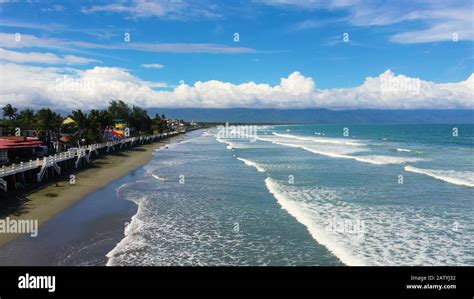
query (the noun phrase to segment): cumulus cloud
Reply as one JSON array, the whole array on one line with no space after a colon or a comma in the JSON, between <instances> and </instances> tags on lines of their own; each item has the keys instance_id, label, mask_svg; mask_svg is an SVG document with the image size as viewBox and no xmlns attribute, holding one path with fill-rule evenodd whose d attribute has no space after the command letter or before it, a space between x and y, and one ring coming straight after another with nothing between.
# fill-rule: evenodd
<instances>
[{"instance_id":1,"label":"cumulus cloud","mask_svg":"<svg viewBox=\"0 0 474 299\"><path fill-rule=\"evenodd\" d=\"M268 84L251 82L236 85L231 83L214 80L202 82L198 81L192 85L182 84L171 90L154 90L153 87L167 87L165 83L143 81L126 70L112 67L96 67L86 70L79 70L71 68L63 68L27 66L9 63L1 65L0 80L0 106L10 102L20 107L34 107L47 106L65 109L88 109L105 107L111 99L122 100L128 103L148 107L189 107L212 108L246 107L251 108L315 108L348 109L370 108L383 109L474 109L474 74L463 82L440 84L395 74L389 70L375 77L368 77L362 85L352 88L318 89L314 80L298 72L294 72L274 86Z\"/></svg>"}]
</instances>

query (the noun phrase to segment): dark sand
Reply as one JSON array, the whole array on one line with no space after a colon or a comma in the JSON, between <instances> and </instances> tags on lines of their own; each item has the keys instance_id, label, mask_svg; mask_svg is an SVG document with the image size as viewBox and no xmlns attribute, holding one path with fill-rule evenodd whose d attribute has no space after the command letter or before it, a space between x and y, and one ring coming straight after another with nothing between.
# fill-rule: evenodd
<instances>
[{"instance_id":1,"label":"dark sand","mask_svg":"<svg viewBox=\"0 0 474 299\"><path fill-rule=\"evenodd\" d=\"M128 151L106 156L93 162L94 166L76 174L76 185L71 185L66 181L61 181L58 187L51 185L27 196L19 209L1 218L9 217L13 219L37 219L40 225L37 237L15 234L0 234L0 265L104 265L107 261L106 255L124 237L124 226L136 212L136 205L131 202L119 199L116 193L116 189L125 183L132 181L143 172L142 166L146 164L151 158L154 150L183 137L182 135L158 143L150 144Z\"/></svg>"}]
</instances>

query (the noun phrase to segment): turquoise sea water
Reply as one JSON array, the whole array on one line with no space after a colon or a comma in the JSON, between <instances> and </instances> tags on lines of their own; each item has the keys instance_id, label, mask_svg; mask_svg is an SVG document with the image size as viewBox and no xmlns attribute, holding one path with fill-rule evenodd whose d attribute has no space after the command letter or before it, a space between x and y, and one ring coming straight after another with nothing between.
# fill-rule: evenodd
<instances>
[{"instance_id":1,"label":"turquoise sea water","mask_svg":"<svg viewBox=\"0 0 474 299\"><path fill-rule=\"evenodd\" d=\"M258 127L256 136L241 135L236 138L219 138L217 129L188 133L186 140L157 151L153 160L145 167L146 171L137 181L123 185L117 190L119 197L138 203L139 210L125 230L126 237L108 254L108 265L431 265L474 265L473 239L474 173L474 125L282 125Z\"/></svg>"}]
</instances>

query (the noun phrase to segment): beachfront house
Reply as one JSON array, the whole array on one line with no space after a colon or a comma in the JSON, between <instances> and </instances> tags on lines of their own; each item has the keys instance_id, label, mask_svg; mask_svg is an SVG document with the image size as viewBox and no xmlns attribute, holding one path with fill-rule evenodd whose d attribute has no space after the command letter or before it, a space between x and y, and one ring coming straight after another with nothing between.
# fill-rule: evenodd
<instances>
[{"instance_id":1,"label":"beachfront house","mask_svg":"<svg viewBox=\"0 0 474 299\"><path fill-rule=\"evenodd\" d=\"M68 125L73 126L77 125L76 121L71 117L69 116L65 118L62 123L64 125Z\"/></svg>"},{"instance_id":2,"label":"beachfront house","mask_svg":"<svg viewBox=\"0 0 474 299\"><path fill-rule=\"evenodd\" d=\"M115 122L114 131L117 133L122 136L122 139L125 135L125 131L127 126L126 123L121 122L117 122L116 124Z\"/></svg>"},{"instance_id":3,"label":"beachfront house","mask_svg":"<svg viewBox=\"0 0 474 299\"><path fill-rule=\"evenodd\" d=\"M8 163L8 150L5 148L0 148L0 164L3 164Z\"/></svg>"},{"instance_id":4,"label":"beachfront house","mask_svg":"<svg viewBox=\"0 0 474 299\"><path fill-rule=\"evenodd\" d=\"M119 119L117 119L113 121L115 122L115 123L113 127L105 130L104 134L107 140L112 140L121 139L125 138L127 125L126 123Z\"/></svg>"},{"instance_id":5,"label":"beachfront house","mask_svg":"<svg viewBox=\"0 0 474 299\"><path fill-rule=\"evenodd\" d=\"M174 119L167 119L166 121L167 125L170 129L175 130L177 129L179 125L179 121Z\"/></svg>"},{"instance_id":6,"label":"beachfront house","mask_svg":"<svg viewBox=\"0 0 474 299\"><path fill-rule=\"evenodd\" d=\"M37 138L20 136L2 136L0 139L0 164L5 164L18 162L23 161L27 161L30 159L37 159L35 158L44 154L43 142Z\"/></svg>"}]
</instances>

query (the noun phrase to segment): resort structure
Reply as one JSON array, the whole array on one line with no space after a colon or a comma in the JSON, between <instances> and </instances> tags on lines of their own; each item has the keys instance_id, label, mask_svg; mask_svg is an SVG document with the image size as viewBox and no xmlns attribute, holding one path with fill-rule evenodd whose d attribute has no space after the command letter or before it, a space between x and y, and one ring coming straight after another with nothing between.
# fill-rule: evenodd
<instances>
[{"instance_id":1,"label":"resort structure","mask_svg":"<svg viewBox=\"0 0 474 299\"><path fill-rule=\"evenodd\" d=\"M24 186L29 183L40 182L46 179L61 175L63 171L77 169L90 163L93 159L117 150L131 148L153 142L185 132L184 130L152 135L126 138L122 139L73 148L57 154L46 156L41 159L38 157L34 160L3 166L0 170L0 189L6 192L10 189L17 189ZM0 149L3 157L8 156L8 151L17 151L27 150L31 151L41 146L42 141L27 141L26 137L10 138L2 137L6 139L0 139ZM18 140L25 139L22 141Z\"/></svg>"},{"instance_id":2,"label":"resort structure","mask_svg":"<svg viewBox=\"0 0 474 299\"><path fill-rule=\"evenodd\" d=\"M150 143L191 130L199 127L197 123L189 124L182 120L168 119L163 115L156 114L154 118L150 117L145 109L135 106L129 106L124 102L111 100L107 109L84 112L80 110L73 111L65 117L49 108L44 108L37 111L30 108L26 108L20 111L9 103L2 108L4 117L0 122L0 187L4 192L25 188L53 177L58 177L67 172L73 171L89 163L93 159L117 150L131 148L144 144Z\"/></svg>"}]
</instances>

